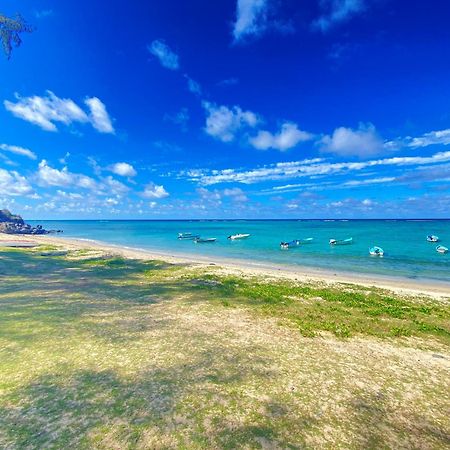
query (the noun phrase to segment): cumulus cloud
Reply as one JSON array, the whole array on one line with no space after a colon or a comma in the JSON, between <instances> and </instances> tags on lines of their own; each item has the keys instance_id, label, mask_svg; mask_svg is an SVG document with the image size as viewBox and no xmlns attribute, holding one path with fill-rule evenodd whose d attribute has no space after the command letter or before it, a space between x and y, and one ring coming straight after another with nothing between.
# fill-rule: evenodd
<instances>
[{"instance_id":1,"label":"cumulus cloud","mask_svg":"<svg viewBox=\"0 0 450 450\"><path fill-rule=\"evenodd\" d=\"M11 145L4 144L0 144L0 150L4 151L5 152L13 153L18 155L25 156L33 160L36 160L37 158L36 154L30 150L22 147Z\"/></svg>"},{"instance_id":2,"label":"cumulus cloud","mask_svg":"<svg viewBox=\"0 0 450 450\"><path fill-rule=\"evenodd\" d=\"M133 166L125 162L119 162L114 164L109 167L110 171L118 175L128 177L133 177L137 175L137 173Z\"/></svg>"},{"instance_id":3,"label":"cumulus cloud","mask_svg":"<svg viewBox=\"0 0 450 450\"><path fill-rule=\"evenodd\" d=\"M58 187L66 187L73 186L91 190L98 189L98 183L94 180L86 175L73 173L69 171L67 167L65 167L61 170L51 167L46 160L42 160L39 164L37 173L36 174L36 180L39 185L45 187L57 186Z\"/></svg>"},{"instance_id":4,"label":"cumulus cloud","mask_svg":"<svg viewBox=\"0 0 450 450\"><path fill-rule=\"evenodd\" d=\"M323 32L327 32L331 28L337 24L345 22L354 16L364 11L367 7L367 0L321 0L320 3L323 14L318 19L313 22L313 27Z\"/></svg>"},{"instance_id":5,"label":"cumulus cloud","mask_svg":"<svg viewBox=\"0 0 450 450\"><path fill-rule=\"evenodd\" d=\"M68 171L67 167L65 167L61 170L56 169L49 166L46 160L43 160L39 163L37 177L39 185L46 186L57 186L66 187L74 184L75 180L75 176Z\"/></svg>"},{"instance_id":6,"label":"cumulus cloud","mask_svg":"<svg viewBox=\"0 0 450 450\"><path fill-rule=\"evenodd\" d=\"M236 9L236 19L233 28L233 35L235 42L236 42L250 35L258 35L267 27L267 12L269 1L267 0L237 0Z\"/></svg>"},{"instance_id":7,"label":"cumulus cloud","mask_svg":"<svg viewBox=\"0 0 450 450\"><path fill-rule=\"evenodd\" d=\"M148 47L148 51L156 57L157 57L163 67L172 70L179 70L179 58L177 54L173 52L167 44L162 40L154 40Z\"/></svg>"},{"instance_id":8,"label":"cumulus cloud","mask_svg":"<svg viewBox=\"0 0 450 450\"><path fill-rule=\"evenodd\" d=\"M287 122L281 126L280 132L274 134L262 130L258 132L258 134L249 141L251 145L258 149L265 150L272 148L277 150L284 151L294 147L301 142L303 142L312 139L313 135L307 132L298 129L298 127L295 123Z\"/></svg>"},{"instance_id":9,"label":"cumulus cloud","mask_svg":"<svg viewBox=\"0 0 450 450\"><path fill-rule=\"evenodd\" d=\"M331 136L329 135L324 136L318 143L323 152L330 153L340 156L356 156L361 158L373 156L383 152L385 148L383 141L372 124L360 124L358 129L354 129L343 127L336 128Z\"/></svg>"},{"instance_id":10,"label":"cumulus cloud","mask_svg":"<svg viewBox=\"0 0 450 450\"><path fill-rule=\"evenodd\" d=\"M90 111L90 115L89 115L91 123L94 128L101 133L107 133L114 134L115 132L112 122L107 112L104 104L101 100L95 97L85 99L85 104L89 107Z\"/></svg>"},{"instance_id":11,"label":"cumulus cloud","mask_svg":"<svg viewBox=\"0 0 450 450\"><path fill-rule=\"evenodd\" d=\"M141 195L145 198L152 199L160 199L165 198L169 196L169 194L165 189L163 185L157 185L154 183L149 183L145 186L144 190Z\"/></svg>"},{"instance_id":12,"label":"cumulus cloud","mask_svg":"<svg viewBox=\"0 0 450 450\"><path fill-rule=\"evenodd\" d=\"M6 196L18 196L29 195L33 193L33 189L27 179L15 171L9 171L0 168L0 191L1 195Z\"/></svg>"},{"instance_id":13,"label":"cumulus cloud","mask_svg":"<svg viewBox=\"0 0 450 450\"><path fill-rule=\"evenodd\" d=\"M257 115L250 111L243 111L238 105L231 108L224 106L218 106L209 102L203 102L203 106L207 113L205 132L215 138L224 142L230 142L234 140L237 132L244 127L255 127L259 121Z\"/></svg>"},{"instance_id":14,"label":"cumulus cloud","mask_svg":"<svg viewBox=\"0 0 450 450\"><path fill-rule=\"evenodd\" d=\"M41 96L22 97L16 93L16 103L6 100L4 102L4 107L16 117L34 124L38 126L45 131L56 132L57 128L56 123L62 123L68 125L75 123L91 123L94 128L103 133L115 133L104 104L98 98L94 97L86 100L86 103L90 109L90 114L89 116L72 100L57 97L53 92L47 91L46 96L40 97Z\"/></svg>"}]
</instances>

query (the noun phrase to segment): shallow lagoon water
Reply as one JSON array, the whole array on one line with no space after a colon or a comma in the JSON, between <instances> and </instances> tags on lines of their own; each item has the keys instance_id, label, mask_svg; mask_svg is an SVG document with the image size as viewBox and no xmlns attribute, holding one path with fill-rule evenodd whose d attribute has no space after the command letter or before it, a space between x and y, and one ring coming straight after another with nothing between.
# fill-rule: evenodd
<instances>
[{"instance_id":1,"label":"shallow lagoon water","mask_svg":"<svg viewBox=\"0 0 450 450\"><path fill-rule=\"evenodd\" d=\"M46 228L65 230L61 236L97 240L112 244L147 250L249 260L264 263L286 264L365 274L372 274L432 279L450 282L450 253L442 255L436 252L436 244L426 242L427 234L439 235L442 244L450 248L450 220L352 220L346 221L300 220L241 220L175 221L140 221L103 220L99 221L31 221L41 224ZM217 237L215 244L196 244L189 240L180 241L176 238L179 232L191 232L206 237ZM280 250L279 242L314 237L313 243L287 250ZM344 239L353 236L354 244L345 246L329 246L329 238ZM374 245L382 247L386 252L383 258L369 256L369 247ZM226 236L237 233L250 233L251 237L245 240L229 241Z\"/></svg>"}]
</instances>

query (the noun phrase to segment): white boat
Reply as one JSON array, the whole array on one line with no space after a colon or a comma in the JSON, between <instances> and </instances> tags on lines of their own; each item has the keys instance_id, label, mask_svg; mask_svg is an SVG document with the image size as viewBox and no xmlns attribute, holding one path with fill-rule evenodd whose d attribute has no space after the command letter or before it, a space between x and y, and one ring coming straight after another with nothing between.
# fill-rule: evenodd
<instances>
[{"instance_id":1,"label":"white boat","mask_svg":"<svg viewBox=\"0 0 450 450\"><path fill-rule=\"evenodd\" d=\"M202 238L198 237L194 239L195 244L196 243L213 243L218 239L214 238Z\"/></svg>"},{"instance_id":2,"label":"white boat","mask_svg":"<svg viewBox=\"0 0 450 450\"><path fill-rule=\"evenodd\" d=\"M440 245L439 245L436 247L436 251L439 253L443 254L448 253L449 249L447 247Z\"/></svg>"},{"instance_id":3,"label":"white boat","mask_svg":"<svg viewBox=\"0 0 450 450\"><path fill-rule=\"evenodd\" d=\"M426 239L427 239L428 242L435 242L433 243L439 242L439 237L434 235L428 235Z\"/></svg>"},{"instance_id":4,"label":"white boat","mask_svg":"<svg viewBox=\"0 0 450 450\"><path fill-rule=\"evenodd\" d=\"M251 234L236 234L228 236L228 239L232 240L245 239L251 236L249 235Z\"/></svg>"},{"instance_id":5,"label":"white boat","mask_svg":"<svg viewBox=\"0 0 450 450\"><path fill-rule=\"evenodd\" d=\"M178 239L183 240L191 240L201 237L198 235L196 235L192 233L188 232L186 233L178 233Z\"/></svg>"},{"instance_id":6,"label":"white boat","mask_svg":"<svg viewBox=\"0 0 450 450\"><path fill-rule=\"evenodd\" d=\"M348 238L343 240L331 239L329 240L329 244L332 245L348 245L353 243L353 238Z\"/></svg>"},{"instance_id":7,"label":"white boat","mask_svg":"<svg viewBox=\"0 0 450 450\"><path fill-rule=\"evenodd\" d=\"M369 251L370 255L375 256L380 256L380 257L384 256L384 251L381 247L375 246L369 249Z\"/></svg>"}]
</instances>

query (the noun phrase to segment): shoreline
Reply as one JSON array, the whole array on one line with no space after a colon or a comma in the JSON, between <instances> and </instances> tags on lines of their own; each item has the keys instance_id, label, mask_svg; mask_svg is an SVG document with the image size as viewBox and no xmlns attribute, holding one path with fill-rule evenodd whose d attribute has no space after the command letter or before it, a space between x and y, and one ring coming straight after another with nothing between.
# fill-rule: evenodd
<instances>
[{"instance_id":1,"label":"shoreline","mask_svg":"<svg viewBox=\"0 0 450 450\"><path fill-rule=\"evenodd\" d=\"M329 284L352 284L367 287L373 287L389 290L399 294L408 295L424 295L438 299L450 299L450 284L444 281L425 279L411 279L403 277L387 276L375 274L364 274L322 269L305 266L291 266L280 264L272 264L250 260L192 255L173 252L162 252L128 247L121 245L117 245L95 240L59 237L52 235L12 235L0 233L0 243L7 241L19 241L34 242L42 244L59 245L71 250L93 248L107 252L112 252L129 259L154 259L176 264L189 264L205 268L214 267L229 275L252 276L264 276L279 280L283 279L300 282L317 282Z\"/></svg>"}]
</instances>

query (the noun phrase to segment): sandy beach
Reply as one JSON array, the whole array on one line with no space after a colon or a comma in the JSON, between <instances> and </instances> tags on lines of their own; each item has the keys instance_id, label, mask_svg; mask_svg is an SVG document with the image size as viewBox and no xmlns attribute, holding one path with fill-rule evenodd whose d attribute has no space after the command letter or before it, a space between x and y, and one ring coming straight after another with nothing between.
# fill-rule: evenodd
<instances>
[{"instance_id":1,"label":"sandy beach","mask_svg":"<svg viewBox=\"0 0 450 450\"><path fill-rule=\"evenodd\" d=\"M214 270L225 274L240 275L248 277L255 276L276 279L285 279L300 282L315 282L329 284L353 284L366 287L375 287L388 290L403 295L424 295L432 298L445 300L450 298L450 284L445 282L423 279L410 279L402 277L390 277L378 275L367 275L356 273L323 270L309 267L295 267L277 264L267 264L250 260L240 260L215 257L192 255L173 252L160 252L107 244L103 242L61 237L53 235L26 236L16 235L9 235L0 233L0 242L9 242L13 241L28 242L61 246L66 249L96 249L127 258L145 260L159 260L176 264L180 263L192 265L203 268L210 268L215 265Z\"/></svg>"}]
</instances>

